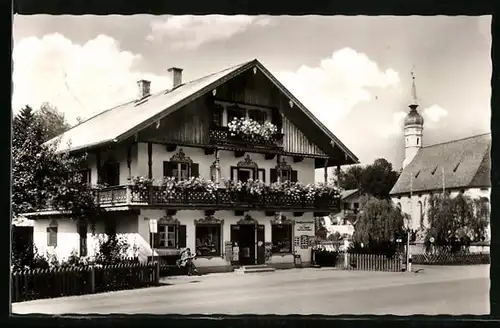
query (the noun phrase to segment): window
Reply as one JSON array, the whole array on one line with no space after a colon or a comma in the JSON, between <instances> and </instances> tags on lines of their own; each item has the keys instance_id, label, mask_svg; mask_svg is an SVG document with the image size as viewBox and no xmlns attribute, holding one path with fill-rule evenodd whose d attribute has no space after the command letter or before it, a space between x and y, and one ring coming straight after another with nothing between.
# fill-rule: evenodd
<instances>
[{"instance_id":1,"label":"window","mask_svg":"<svg viewBox=\"0 0 500 328\"><path fill-rule=\"evenodd\" d=\"M87 238L88 228L87 224L83 223L80 223L78 227L79 239L79 252L80 256L87 256L88 253L87 248Z\"/></svg>"},{"instance_id":2,"label":"window","mask_svg":"<svg viewBox=\"0 0 500 328\"><path fill-rule=\"evenodd\" d=\"M227 109L227 116L228 122L230 122L234 119L237 119L244 118L246 115L245 109L241 108L237 106L232 106L228 108Z\"/></svg>"},{"instance_id":3,"label":"window","mask_svg":"<svg viewBox=\"0 0 500 328\"><path fill-rule=\"evenodd\" d=\"M289 181L293 182L297 182L298 180L298 173L297 171L292 169L292 167L288 164L287 163L285 157L282 157L281 159L274 169L271 169L271 182L277 182L278 180L278 175L280 175L279 177L281 182Z\"/></svg>"},{"instance_id":4,"label":"window","mask_svg":"<svg viewBox=\"0 0 500 328\"><path fill-rule=\"evenodd\" d=\"M82 183L86 183L91 184L91 170L89 169L85 169L80 171L81 177L81 179Z\"/></svg>"},{"instance_id":5,"label":"window","mask_svg":"<svg viewBox=\"0 0 500 328\"><path fill-rule=\"evenodd\" d=\"M113 162L108 162L104 165L103 170L103 177L102 182L110 186L115 186L119 185L119 173L120 171L119 167L119 163Z\"/></svg>"},{"instance_id":6,"label":"window","mask_svg":"<svg viewBox=\"0 0 500 328\"><path fill-rule=\"evenodd\" d=\"M116 221L113 219L109 219L105 221L105 234L109 236L114 235L116 235Z\"/></svg>"},{"instance_id":7,"label":"window","mask_svg":"<svg viewBox=\"0 0 500 328\"><path fill-rule=\"evenodd\" d=\"M215 126L220 126L222 125L223 107L219 105L215 105L212 112L212 124Z\"/></svg>"},{"instance_id":8,"label":"window","mask_svg":"<svg viewBox=\"0 0 500 328\"><path fill-rule=\"evenodd\" d=\"M193 163L191 159L185 154L182 148L180 148L177 153L172 156L169 161L164 161L163 176L166 177L173 177L177 180L181 180L186 179L192 177L199 177L199 166L197 163Z\"/></svg>"},{"instance_id":9,"label":"window","mask_svg":"<svg viewBox=\"0 0 500 328\"><path fill-rule=\"evenodd\" d=\"M267 113L261 110L255 109L250 109L252 110L248 110L248 117L253 120L261 124L263 124L266 122L267 118Z\"/></svg>"},{"instance_id":10,"label":"window","mask_svg":"<svg viewBox=\"0 0 500 328\"><path fill-rule=\"evenodd\" d=\"M284 224L282 225L274 224L270 227L272 227L272 254L287 253L292 253L292 224Z\"/></svg>"},{"instance_id":11,"label":"window","mask_svg":"<svg viewBox=\"0 0 500 328\"><path fill-rule=\"evenodd\" d=\"M419 138L417 138L417 145L419 145Z\"/></svg>"},{"instance_id":12,"label":"window","mask_svg":"<svg viewBox=\"0 0 500 328\"><path fill-rule=\"evenodd\" d=\"M249 180L249 179L253 179L253 170L249 169L245 169L239 168L241 169L238 169L237 179L242 182L245 182Z\"/></svg>"},{"instance_id":13,"label":"window","mask_svg":"<svg viewBox=\"0 0 500 328\"><path fill-rule=\"evenodd\" d=\"M46 231L47 231L47 246L54 247L58 246L57 245L57 235L58 231L57 222L53 221L52 221Z\"/></svg>"},{"instance_id":14,"label":"window","mask_svg":"<svg viewBox=\"0 0 500 328\"><path fill-rule=\"evenodd\" d=\"M221 256L221 225L197 225L195 233L196 235L196 254L199 256Z\"/></svg>"},{"instance_id":15,"label":"window","mask_svg":"<svg viewBox=\"0 0 500 328\"><path fill-rule=\"evenodd\" d=\"M401 203L398 202L397 205L397 207L400 211L402 208L401 207Z\"/></svg>"},{"instance_id":16,"label":"window","mask_svg":"<svg viewBox=\"0 0 500 328\"><path fill-rule=\"evenodd\" d=\"M186 163L168 162L164 162L164 177L174 177L177 181L187 179L191 177L197 177L199 174L199 165L196 163Z\"/></svg>"},{"instance_id":17,"label":"window","mask_svg":"<svg viewBox=\"0 0 500 328\"><path fill-rule=\"evenodd\" d=\"M186 247L186 225L170 224L163 224L159 222L158 225L158 232L155 236L155 248L181 248Z\"/></svg>"},{"instance_id":18,"label":"window","mask_svg":"<svg viewBox=\"0 0 500 328\"><path fill-rule=\"evenodd\" d=\"M421 226L423 225L423 206L421 201L418 201L417 205L418 209L418 221Z\"/></svg>"}]
</instances>

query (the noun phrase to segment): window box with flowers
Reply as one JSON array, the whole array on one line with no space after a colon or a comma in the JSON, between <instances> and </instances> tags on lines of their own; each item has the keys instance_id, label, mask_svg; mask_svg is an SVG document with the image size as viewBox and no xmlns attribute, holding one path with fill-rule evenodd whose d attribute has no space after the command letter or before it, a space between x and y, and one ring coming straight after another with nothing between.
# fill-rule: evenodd
<instances>
[{"instance_id":1,"label":"window box with flowers","mask_svg":"<svg viewBox=\"0 0 500 328\"><path fill-rule=\"evenodd\" d=\"M279 133L277 127L272 123L268 121L261 123L250 118L242 117L235 117L228 123L229 137L235 141L241 141L246 143L264 145L275 145L281 139L283 135Z\"/></svg>"}]
</instances>

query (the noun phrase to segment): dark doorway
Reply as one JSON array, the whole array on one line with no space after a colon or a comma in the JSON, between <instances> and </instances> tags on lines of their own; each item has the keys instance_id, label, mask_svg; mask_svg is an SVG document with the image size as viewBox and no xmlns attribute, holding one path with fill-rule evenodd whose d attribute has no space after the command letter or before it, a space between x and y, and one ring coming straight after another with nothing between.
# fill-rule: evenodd
<instances>
[{"instance_id":1,"label":"dark doorway","mask_svg":"<svg viewBox=\"0 0 500 328\"><path fill-rule=\"evenodd\" d=\"M13 264L18 268L23 268L26 266L32 266L34 258L33 237L33 227L24 227L12 226L12 258Z\"/></svg>"},{"instance_id":2,"label":"dark doorway","mask_svg":"<svg viewBox=\"0 0 500 328\"><path fill-rule=\"evenodd\" d=\"M239 248L239 261L241 265L251 265L255 264L255 225L240 225L238 233L238 240L237 240Z\"/></svg>"}]
</instances>

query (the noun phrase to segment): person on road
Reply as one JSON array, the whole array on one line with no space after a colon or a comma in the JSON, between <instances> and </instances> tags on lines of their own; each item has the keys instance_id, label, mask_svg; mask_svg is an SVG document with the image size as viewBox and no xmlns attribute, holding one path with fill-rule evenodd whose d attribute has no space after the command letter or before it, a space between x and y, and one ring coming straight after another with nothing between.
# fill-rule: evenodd
<instances>
[{"instance_id":1,"label":"person on road","mask_svg":"<svg viewBox=\"0 0 500 328\"><path fill-rule=\"evenodd\" d=\"M193 260L196 256L196 254L192 254L190 248L187 248L180 253L181 257L179 261L178 262L178 266L181 267L186 267L188 272L188 276L192 276L190 275L195 274L199 275L198 271L196 267L193 262Z\"/></svg>"}]
</instances>

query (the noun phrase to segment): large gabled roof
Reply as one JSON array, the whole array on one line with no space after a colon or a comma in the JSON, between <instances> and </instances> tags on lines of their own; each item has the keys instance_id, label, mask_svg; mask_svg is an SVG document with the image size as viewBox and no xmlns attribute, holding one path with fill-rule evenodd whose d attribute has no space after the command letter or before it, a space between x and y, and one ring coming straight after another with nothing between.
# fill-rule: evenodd
<instances>
[{"instance_id":1,"label":"large gabled roof","mask_svg":"<svg viewBox=\"0 0 500 328\"><path fill-rule=\"evenodd\" d=\"M356 156L327 128L257 60L249 61L183 84L176 88L159 92L150 96L143 101L131 101L107 110L91 118L72 128L56 138L52 139L49 143L58 140L58 151L74 150L81 150L92 147L123 141L158 120L166 116L238 75L254 67L258 68L277 88L293 101L306 117L311 121L324 137L331 141L329 146L322 145L321 147L328 155L336 144L341 149L352 164L359 162Z\"/></svg>"},{"instance_id":2,"label":"large gabled roof","mask_svg":"<svg viewBox=\"0 0 500 328\"><path fill-rule=\"evenodd\" d=\"M417 192L441 190L444 184L446 189L486 188L491 186L490 174L491 168L490 154L491 144L491 134L487 133L479 135L424 147L419 150L412 161L404 168L398 180L392 189L390 194L394 195L410 193L411 188L413 192Z\"/></svg>"}]
</instances>

